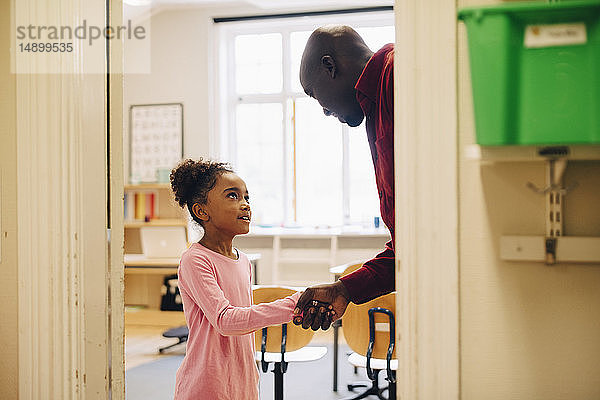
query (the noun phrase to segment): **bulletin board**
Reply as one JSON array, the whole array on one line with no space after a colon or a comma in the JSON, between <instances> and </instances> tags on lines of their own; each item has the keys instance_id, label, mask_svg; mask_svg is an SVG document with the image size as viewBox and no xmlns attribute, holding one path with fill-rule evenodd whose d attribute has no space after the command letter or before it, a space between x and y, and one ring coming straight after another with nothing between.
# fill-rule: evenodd
<instances>
[{"instance_id":1,"label":"bulletin board","mask_svg":"<svg viewBox=\"0 0 600 400\"><path fill-rule=\"evenodd\" d=\"M172 169L183 158L183 103L170 103L168 104L153 104L131 105L130 110L130 183L157 182L157 169L165 168Z\"/></svg>"}]
</instances>

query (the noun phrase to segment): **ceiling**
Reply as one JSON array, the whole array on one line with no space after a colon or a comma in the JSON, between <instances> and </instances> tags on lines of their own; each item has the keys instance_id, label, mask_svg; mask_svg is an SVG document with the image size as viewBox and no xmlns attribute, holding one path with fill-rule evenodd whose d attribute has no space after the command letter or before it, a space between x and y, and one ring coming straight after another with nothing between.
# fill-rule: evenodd
<instances>
[{"instance_id":1,"label":"ceiling","mask_svg":"<svg viewBox=\"0 0 600 400\"><path fill-rule=\"evenodd\" d=\"M389 5L393 5L394 0L124 0L124 3L129 6L179 6L183 5L198 6L226 6L235 4L238 5L248 5L266 9L276 9L305 7L308 9L337 6L346 8L353 7L371 7Z\"/></svg>"},{"instance_id":2,"label":"ceiling","mask_svg":"<svg viewBox=\"0 0 600 400\"><path fill-rule=\"evenodd\" d=\"M125 15L129 17L133 17L155 13L165 9L174 8L191 7L195 8L199 7L216 8L222 9L231 7L242 8L254 8L262 10L266 13L271 13L300 10L305 11L323 10L339 8L352 8L386 6L393 6L394 0L124 0L124 5Z\"/></svg>"},{"instance_id":3,"label":"ceiling","mask_svg":"<svg viewBox=\"0 0 600 400\"><path fill-rule=\"evenodd\" d=\"M202 8L219 10L221 13L225 10L229 9L234 10L255 10L249 12L253 13L257 12L267 14L275 13L321 11L327 10L385 6L393 6L395 0L123 0L124 6L124 20L129 19L135 21L144 20L165 10L180 8Z\"/></svg>"}]
</instances>

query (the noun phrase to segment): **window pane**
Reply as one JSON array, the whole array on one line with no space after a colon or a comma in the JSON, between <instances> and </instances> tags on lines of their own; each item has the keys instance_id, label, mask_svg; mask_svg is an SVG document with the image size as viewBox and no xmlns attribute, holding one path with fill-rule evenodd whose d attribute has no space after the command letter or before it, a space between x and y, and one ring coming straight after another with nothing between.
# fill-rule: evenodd
<instances>
[{"instance_id":1,"label":"window pane","mask_svg":"<svg viewBox=\"0 0 600 400\"><path fill-rule=\"evenodd\" d=\"M228 54L235 55L228 79L234 83L235 91L227 92L228 100L238 104L235 109L235 125L231 131L233 141L232 156L236 170L247 183L251 197L255 223L265 225L277 225L294 222L304 226L339 226L346 222L372 227L374 217L379 215L379 203L371 158L364 127L350 128L341 124L334 118L324 116L317 101L307 98L296 99L296 95L303 92L299 79L299 70L302 53L313 28L312 23L293 26L286 19L281 29L265 26L262 35L255 30L236 35L228 45ZM355 28L374 52L384 45L394 41L394 26L361 27L357 18ZM265 104L244 95L276 94L282 93L281 102ZM290 59L283 60L283 34L289 35Z\"/></svg>"},{"instance_id":2,"label":"window pane","mask_svg":"<svg viewBox=\"0 0 600 400\"><path fill-rule=\"evenodd\" d=\"M278 33L271 34L251 35L240 35L235 38L235 66L236 92L239 94L247 94L256 93L260 94L271 93L276 93L282 91L282 36Z\"/></svg>"},{"instance_id":3,"label":"window pane","mask_svg":"<svg viewBox=\"0 0 600 400\"><path fill-rule=\"evenodd\" d=\"M311 98L297 99L296 110L296 170L297 194L296 198L297 222L302 225L319 226L341 226L343 219L342 186L342 156L343 152L341 126L337 119L325 117L319 104Z\"/></svg>"},{"instance_id":4,"label":"window pane","mask_svg":"<svg viewBox=\"0 0 600 400\"><path fill-rule=\"evenodd\" d=\"M291 75L290 75L292 91L297 92L303 92L300 82L299 77L299 69L302 55L307 41L312 31L300 31L291 33L290 37L291 57Z\"/></svg>"},{"instance_id":5,"label":"window pane","mask_svg":"<svg viewBox=\"0 0 600 400\"><path fill-rule=\"evenodd\" d=\"M394 43L395 39L395 31L394 26L384 26L382 27L373 27L357 28L356 30L361 36L364 40L368 47L374 52L378 51L382 46L388 43Z\"/></svg>"},{"instance_id":6,"label":"window pane","mask_svg":"<svg viewBox=\"0 0 600 400\"><path fill-rule=\"evenodd\" d=\"M373 226L373 217L380 216L379 205L379 201L374 172L374 167L365 129L363 123L358 127L350 128L349 137L349 162L350 168L349 175L350 179L349 196L350 222L354 224L362 224L368 226Z\"/></svg>"},{"instance_id":7,"label":"window pane","mask_svg":"<svg viewBox=\"0 0 600 400\"><path fill-rule=\"evenodd\" d=\"M241 104L236 107L236 142L237 156L236 171L245 181L250 195L253 217L253 222L257 224L280 225L283 220L283 189L284 185L283 154L283 109L280 103L274 104Z\"/></svg>"},{"instance_id":8,"label":"window pane","mask_svg":"<svg viewBox=\"0 0 600 400\"><path fill-rule=\"evenodd\" d=\"M359 223L368 226L373 226L373 217L380 217L379 201L374 172L372 158L363 122L360 127L350 128L349 143L350 184L349 191L350 223ZM384 26L382 27L365 27L356 29L372 51L377 52L384 44L395 42L395 31L394 26Z\"/></svg>"}]
</instances>

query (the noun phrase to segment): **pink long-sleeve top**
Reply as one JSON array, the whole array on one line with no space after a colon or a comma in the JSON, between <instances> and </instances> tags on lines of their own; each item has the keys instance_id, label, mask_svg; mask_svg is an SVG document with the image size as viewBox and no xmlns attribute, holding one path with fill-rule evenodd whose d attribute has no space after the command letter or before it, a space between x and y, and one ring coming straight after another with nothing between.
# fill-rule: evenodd
<instances>
[{"instance_id":1,"label":"pink long-sleeve top","mask_svg":"<svg viewBox=\"0 0 600 400\"><path fill-rule=\"evenodd\" d=\"M258 386L259 376L254 357L254 331L263 327L290 322L297 301L300 293L269 303L253 305L251 285L251 265L246 255L237 249L238 259L234 260L210 250L198 243L194 243L183 253L178 270L180 291L182 298L185 316L189 331L186 354L176 376L175 400L255 400L259 399Z\"/></svg>"}]
</instances>

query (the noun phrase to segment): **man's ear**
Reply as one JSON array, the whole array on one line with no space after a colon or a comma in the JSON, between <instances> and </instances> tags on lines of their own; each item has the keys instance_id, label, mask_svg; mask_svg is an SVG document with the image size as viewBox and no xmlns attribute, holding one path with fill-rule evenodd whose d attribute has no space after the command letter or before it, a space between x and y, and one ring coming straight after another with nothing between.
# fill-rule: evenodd
<instances>
[{"instance_id":1,"label":"man's ear","mask_svg":"<svg viewBox=\"0 0 600 400\"><path fill-rule=\"evenodd\" d=\"M331 78L335 78L337 70L336 64L334 58L329 55L324 55L321 59L321 63L324 68L326 69Z\"/></svg>"},{"instance_id":2,"label":"man's ear","mask_svg":"<svg viewBox=\"0 0 600 400\"><path fill-rule=\"evenodd\" d=\"M210 217L208 215L202 208L200 204L196 202L191 207L193 215L194 216L200 220L205 222L209 221Z\"/></svg>"}]
</instances>

